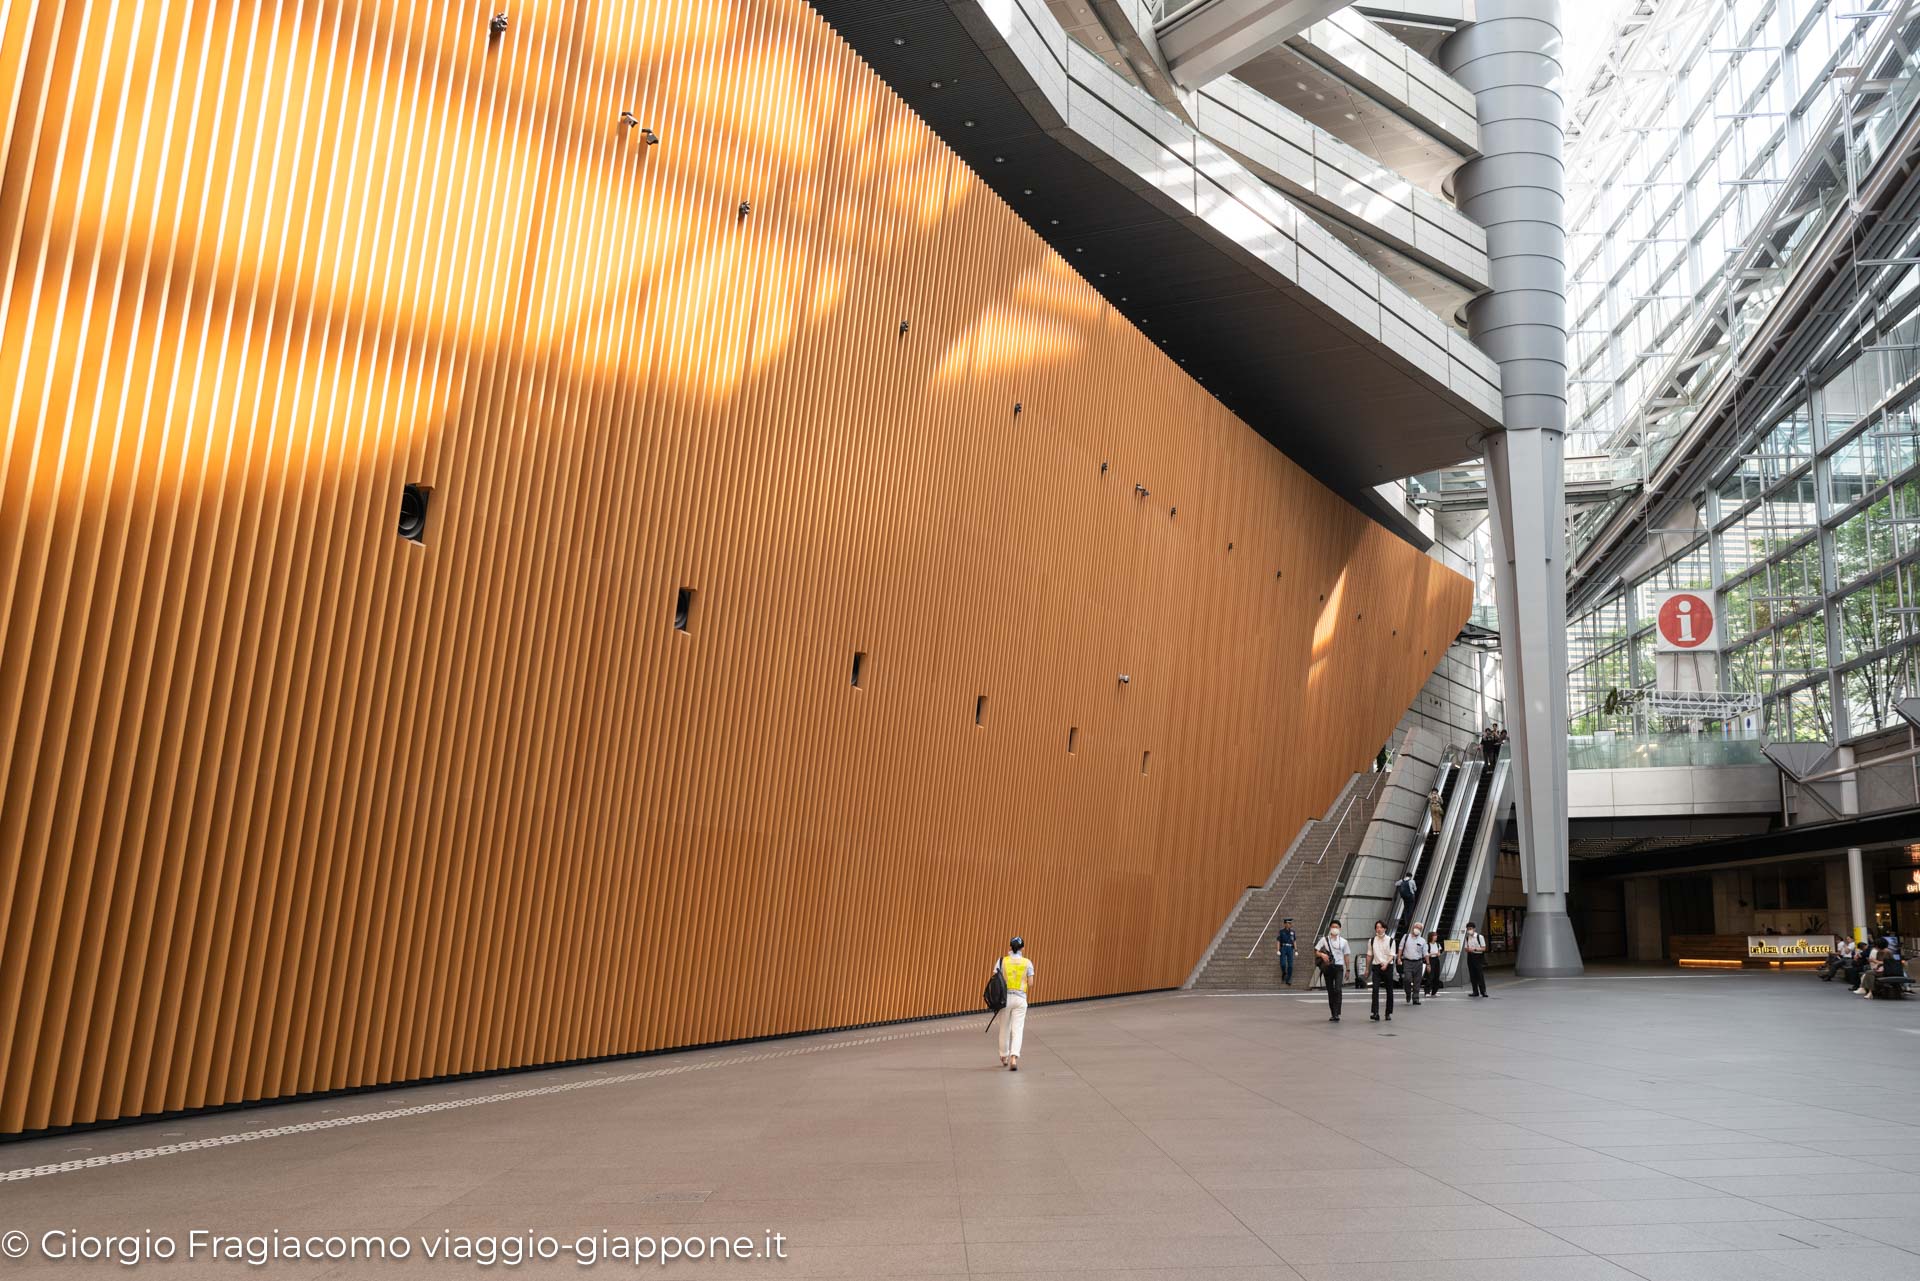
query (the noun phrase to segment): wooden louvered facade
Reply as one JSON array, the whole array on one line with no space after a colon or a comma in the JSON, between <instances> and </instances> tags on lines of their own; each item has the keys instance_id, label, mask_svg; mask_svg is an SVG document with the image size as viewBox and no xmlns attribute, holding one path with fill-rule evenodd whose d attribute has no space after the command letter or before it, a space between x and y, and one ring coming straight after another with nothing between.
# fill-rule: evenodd
<instances>
[{"instance_id":1,"label":"wooden louvered facade","mask_svg":"<svg viewBox=\"0 0 1920 1281\"><path fill-rule=\"evenodd\" d=\"M1471 588L1316 484L1167 362L945 148L800 0L521 3L492 37L488 6L297 2L274 6L46 0L9 9L0 36L0 407L0 769L0 1134L378 1083L970 1009L1006 935L1027 935L1049 999L1177 985L1237 896L1380 745L1467 614ZM423 540L398 537L400 494L410 482L429 490Z\"/></svg>"}]
</instances>

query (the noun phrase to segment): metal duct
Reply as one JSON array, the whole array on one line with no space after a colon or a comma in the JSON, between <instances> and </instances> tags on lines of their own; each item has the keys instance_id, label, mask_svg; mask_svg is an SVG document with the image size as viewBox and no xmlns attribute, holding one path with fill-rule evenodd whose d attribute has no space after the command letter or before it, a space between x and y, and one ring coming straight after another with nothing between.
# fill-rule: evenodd
<instances>
[{"instance_id":1,"label":"metal duct","mask_svg":"<svg viewBox=\"0 0 1920 1281\"><path fill-rule=\"evenodd\" d=\"M1567 423L1563 119L1560 0L1481 0L1478 20L1450 37L1439 52L1442 68L1476 95L1482 157L1468 162L1452 178L1459 208L1488 232L1491 292L1471 302L1466 310L1473 340L1501 365L1506 428L1564 431Z\"/></svg>"}]
</instances>

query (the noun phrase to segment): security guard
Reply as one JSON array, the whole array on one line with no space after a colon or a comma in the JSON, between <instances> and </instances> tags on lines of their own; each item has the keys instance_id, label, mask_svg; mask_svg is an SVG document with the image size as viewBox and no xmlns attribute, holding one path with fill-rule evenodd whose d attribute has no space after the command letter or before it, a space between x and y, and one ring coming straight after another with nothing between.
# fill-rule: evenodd
<instances>
[{"instance_id":1,"label":"security guard","mask_svg":"<svg viewBox=\"0 0 1920 1281\"><path fill-rule=\"evenodd\" d=\"M1293 917L1285 917L1277 937L1277 950L1283 981L1288 986L1292 986L1296 943L1296 934L1292 924Z\"/></svg>"}]
</instances>

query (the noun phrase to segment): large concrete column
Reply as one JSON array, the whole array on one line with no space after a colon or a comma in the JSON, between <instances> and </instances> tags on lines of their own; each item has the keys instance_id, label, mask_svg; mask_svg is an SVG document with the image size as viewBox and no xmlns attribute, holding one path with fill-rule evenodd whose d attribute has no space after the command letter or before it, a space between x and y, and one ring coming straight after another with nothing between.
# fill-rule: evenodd
<instances>
[{"instance_id":1,"label":"large concrete column","mask_svg":"<svg viewBox=\"0 0 1920 1281\"><path fill-rule=\"evenodd\" d=\"M1491 291L1467 307L1470 335L1502 368L1504 430L1488 435L1485 449L1508 728L1512 739L1522 879L1529 903L1516 968L1522 976L1577 976L1583 969L1566 906L1568 885L1567 818L1564 441L1567 416L1564 190L1560 0L1479 0L1477 21L1448 38L1440 53L1443 69L1475 94L1482 155L1453 176L1459 208L1487 230Z\"/></svg>"},{"instance_id":2,"label":"large concrete column","mask_svg":"<svg viewBox=\"0 0 1920 1281\"><path fill-rule=\"evenodd\" d=\"M1870 921L1867 913L1862 848L1850 847L1847 851L1847 864L1850 904L1852 915L1853 937L1856 942L1865 942Z\"/></svg>"}]
</instances>

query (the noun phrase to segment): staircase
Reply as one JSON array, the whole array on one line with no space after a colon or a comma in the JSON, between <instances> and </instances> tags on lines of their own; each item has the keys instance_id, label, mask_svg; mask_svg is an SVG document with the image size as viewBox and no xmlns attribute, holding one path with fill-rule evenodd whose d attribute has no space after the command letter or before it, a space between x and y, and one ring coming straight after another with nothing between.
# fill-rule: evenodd
<instances>
[{"instance_id":1,"label":"staircase","mask_svg":"<svg viewBox=\"0 0 1920 1281\"><path fill-rule=\"evenodd\" d=\"M1265 886L1251 889L1186 986L1192 989L1220 991L1269 991L1282 987L1274 937L1283 918L1292 916L1297 935L1294 987L1305 990L1313 974L1312 947L1319 925L1344 867L1363 841L1384 774L1357 775L1327 817L1307 825Z\"/></svg>"}]
</instances>

